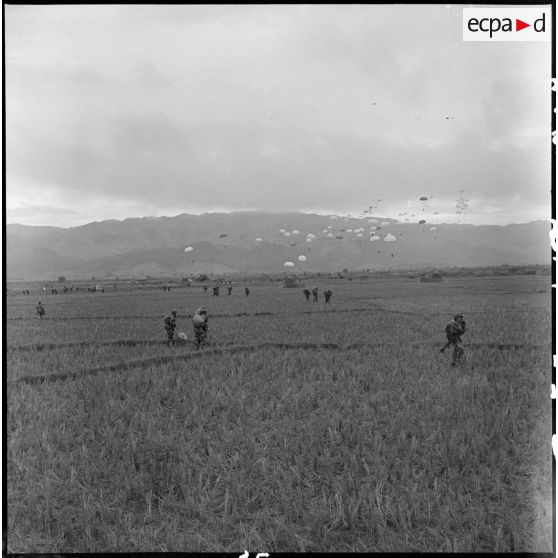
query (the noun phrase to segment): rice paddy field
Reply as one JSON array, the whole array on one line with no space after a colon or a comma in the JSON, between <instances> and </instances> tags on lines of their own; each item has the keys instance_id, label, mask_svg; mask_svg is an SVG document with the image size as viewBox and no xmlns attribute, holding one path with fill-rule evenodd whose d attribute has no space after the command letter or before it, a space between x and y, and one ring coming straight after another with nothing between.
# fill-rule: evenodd
<instances>
[{"instance_id":1,"label":"rice paddy field","mask_svg":"<svg viewBox=\"0 0 558 558\"><path fill-rule=\"evenodd\" d=\"M13 295L6 298L8 551L17 553L169 551L284 552L552 552L551 277L519 276L449 279L437 284L403 280L307 282L321 290L319 303L306 302L301 290L251 284L248 298L239 284L215 297L195 285L190 288L31 296ZM444 327L456 311L463 312L470 331L464 336L466 363L452 368L450 353L438 351L445 344ZM209 346L198 350L192 344L191 314L203 303L209 310ZM177 330L188 334L188 340L167 348L162 316L177 308ZM35 304L41 299L47 316L42 320L35 318ZM334 292L327 307L321 294L328 287Z\"/></svg>"}]
</instances>

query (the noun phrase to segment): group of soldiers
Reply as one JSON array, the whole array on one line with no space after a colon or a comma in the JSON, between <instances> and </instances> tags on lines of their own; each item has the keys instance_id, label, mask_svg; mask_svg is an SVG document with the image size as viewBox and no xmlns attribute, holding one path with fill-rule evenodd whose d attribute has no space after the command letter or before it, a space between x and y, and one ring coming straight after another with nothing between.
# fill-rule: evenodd
<instances>
[{"instance_id":1,"label":"group of soldiers","mask_svg":"<svg viewBox=\"0 0 558 558\"><path fill-rule=\"evenodd\" d=\"M212 296L219 296L220 294L220 286L213 286L212 289L213 293ZM227 295L231 295L232 293L233 286L232 285L228 285L226 286L227 290ZM250 293L249 287L245 287L244 290L245 296L248 297ZM207 286L203 286L204 292L207 292L208 288Z\"/></svg>"},{"instance_id":2,"label":"group of soldiers","mask_svg":"<svg viewBox=\"0 0 558 558\"><path fill-rule=\"evenodd\" d=\"M311 291L306 288L302 291L307 301L311 300L310 299L310 295L314 296L313 297L313 302L318 302L318 289L319 288L315 287ZM325 304L329 304L332 295L332 291L328 289L322 294L324 294Z\"/></svg>"},{"instance_id":3,"label":"group of soldiers","mask_svg":"<svg viewBox=\"0 0 558 558\"><path fill-rule=\"evenodd\" d=\"M202 306L196 310L192 319L194 333L195 343L198 348L203 345L207 345L208 319L208 312L206 307ZM176 321L178 311L173 309L169 315L165 316L164 321L164 327L167 334L167 346L175 345L175 330L177 326Z\"/></svg>"}]
</instances>

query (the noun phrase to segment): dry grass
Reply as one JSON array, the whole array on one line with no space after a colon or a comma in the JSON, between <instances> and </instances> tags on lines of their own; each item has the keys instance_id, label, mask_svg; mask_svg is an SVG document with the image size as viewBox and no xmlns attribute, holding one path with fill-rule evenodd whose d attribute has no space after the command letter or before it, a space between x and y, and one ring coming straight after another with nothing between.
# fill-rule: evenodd
<instances>
[{"instance_id":1,"label":"dry grass","mask_svg":"<svg viewBox=\"0 0 558 558\"><path fill-rule=\"evenodd\" d=\"M9 350L8 377L66 375L66 379L32 385L10 384L8 393L8 550L12 552L242 551L551 552L551 407L547 392L550 374L550 336L544 325L549 310L540 302L550 295L526 291L528 283L515 284L516 294L497 294L493 282L474 281L471 288L476 294L459 302L471 326L467 365L455 370L448 366L448 355L440 355L441 331L452 305L452 295L463 287L441 292L427 284L343 285L334 290L336 305L325 312L322 303L314 308L297 292L261 287L250 313L272 313L259 316L233 317L245 309L231 297L208 300L211 312L231 315L210 322L214 351L195 353L190 345L171 348L145 342L134 346L118 341L132 338L154 342L158 332L164 340L160 319L9 321L8 342L15 346L51 342L41 350ZM142 296L95 300L97 314L143 314ZM172 306L156 292L146 303L150 311L161 302L161 316ZM83 306L68 303L67 316L83 315ZM116 371L79 375L83 371L115 365ZM83 340L86 344L69 347L62 344ZM514 283L506 279L505 290L513 291ZM348 308L375 311L338 312ZM132 361L145 361L142 366L130 367ZM56 311L64 318L64 302Z\"/></svg>"}]
</instances>

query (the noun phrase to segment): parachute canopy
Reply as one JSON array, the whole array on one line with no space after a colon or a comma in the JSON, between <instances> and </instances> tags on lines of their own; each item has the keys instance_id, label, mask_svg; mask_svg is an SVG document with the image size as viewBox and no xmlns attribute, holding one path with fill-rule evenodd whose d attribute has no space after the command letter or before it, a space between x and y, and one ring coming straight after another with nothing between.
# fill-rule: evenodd
<instances>
[{"instance_id":1,"label":"parachute canopy","mask_svg":"<svg viewBox=\"0 0 558 558\"><path fill-rule=\"evenodd\" d=\"M332 233L328 233L327 236L331 238L334 236Z\"/></svg>"},{"instance_id":2,"label":"parachute canopy","mask_svg":"<svg viewBox=\"0 0 558 558\"><path fill-rule=\"evenodd\" d=\"M293 230L291 234L293 235L297 235L301 233L300 232L299 230Z\"/></svg>"},{"instance_id":3,"label":"parachute canopy","mask_svg":"<svg viewBox=\"0 0 558 558\"><path fill-rule=\"evenodd\" d=\"M361 233L359 233L355 236L359 237L363 237L363 234Z\"/></svg>"},{"instance_id":4,"label":"parachute canopy","mask_svg":"<svg viewBox=\"0 0 558 558\"><path fill-rule=\"evenodd\" d=\"M302 255L299 255L298 257L298 261L301 262L305 262L307 260L306 256Z\"/></svg>"},{"instance_id":5,"label":"parachute canopy","mask_svg":"<svg viewBox=\"0 0 558 558\"><path fill-rule=\"evenodd\" d=\"M396 241L396 237L390 233L384 237L384 241L387 242L391 242Z\"/></svg>"},{"instance_id":6,"label":"parachute canopy","mask_svg":"<svg viewBox=\"0 0 558 558\"><path fill-rule=\"evenodd\" d=\"M418 224L424 224L427 222L424 220L420 220Z\"/></svg>"},{"instance_id":7,"label":"parachute canopy","mask_svg":"<svg viewBox=\"0 0 558 558\"><path fill-rule=\"evenodd\" d=\"M428 229L431 231L436 230L437 227L433 226Z\"/></svg>"},{"instance_id":8,"label":"parachute canopy","mask_svg":"<svg viewBox=\"0 0 558 558\"><path fill-rule=\"evenodd\" d=\"M220 234L219 237L220 238L228 237L228 234Z\"/></svg>"},{"instance_id":9,"label":"parachute canopy","mask_svg":"<svg viewBox=\"0 0 558 558\"><path fill-rule=\"evenodd\" d=\"M343 240L343 236L339 235L334 238L341 240L342 238Z\"/></svg>"},{"instance_id":10,"label":"parachute canopy","mask_svg":"<svg viewBox=\"0 0 558 558\"><path fill-rule=\"evenodd\" d=\"M420 199L420 201L428 201L428 197L424 196L421 196Z\"/></svg>"},{"instance_id":11,"label":"parachute canopy","mask_svg":"<svg viewBox=\"0 0 558 558\"><path fill-rule=\"evenodd\" d=\"M375 241L380 240L381 237L376 235L374 235L370 237L369 240L371 242Z\"/></svg>"},{"instance_id":12,"label":"parachute canopy","mask_svg":"<svg viewBox=\"0 0 558 558\"><path fill-rule=\"evenodd\" d=\"M258 242L262 242L262 238L258 237L254 239L256 240L254 241Z\"/></svg>"},{"instance_id":13,"label":"parachute canopy","mask_svg":"<svg viewBox=\"0 0 558 558\"><path fill-rule=\"evenodd\" d=\"M287 261L286 263L285 261L283 265L286 267L294 267L294 263L290 261Z\"/></svg>"},{"instance_id":14,"label":"parachute canopy","mask_svg":"<svg viewBox=\"0 0 558 558\"><path fill-rule=\"evenodd\" d=\"M184 251L184 252L188 253L186 252L190 252L193 251L193 247L189 246L185 248Z\"/></svg>"}]
</instances>

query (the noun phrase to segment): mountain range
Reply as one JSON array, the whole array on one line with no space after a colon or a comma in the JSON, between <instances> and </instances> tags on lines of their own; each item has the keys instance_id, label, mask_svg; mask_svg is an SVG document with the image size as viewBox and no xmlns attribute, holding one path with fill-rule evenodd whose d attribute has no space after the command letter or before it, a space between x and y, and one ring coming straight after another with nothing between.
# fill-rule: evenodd
<instances>
[{"instance_id":1,"label":"mountain range","mask_svg":"<svg viewBox=\"0 0 558 558\"><path fill-rule=\"evenodd\" d=\"M279 273L285 271L331 271L367 269L374 270L457 266L550 264L549 222L541 221L501 226L488 225L409 223L376 216L363 218L297 213L267 213L255 212L184 214L173 217L150 217L100 221L69 228L32 226L13 224L6 225L6 275L9 280L52 280L64 275L67 279L88 279L92 276L100 278L190 277L200 273ZM286 267L284 262L292 262L294 266ZM307 241L309 233L316 237Z\"/></svg>"}]
</instances>

